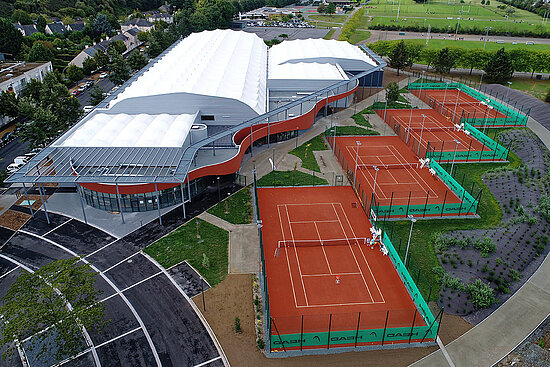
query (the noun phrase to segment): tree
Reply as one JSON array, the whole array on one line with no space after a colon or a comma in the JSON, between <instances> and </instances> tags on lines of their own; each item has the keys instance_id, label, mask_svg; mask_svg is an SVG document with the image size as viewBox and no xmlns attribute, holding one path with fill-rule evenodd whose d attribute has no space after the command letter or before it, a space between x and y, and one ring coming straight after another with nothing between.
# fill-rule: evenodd
<instances>
[{"instance_id":1,"label":"tree","mask_svg":"<svg viewBox=\"0 0 550 367\"><path fill-rule=\"evenodd\" d=\"M109 34L111 32L112 28L106 15L99 13L93 22L93 32L97 35L105 34Z\"/></svg>"},{"instance_id":2,"label":"tree","mask_svg":"<svg viewBox=\"0 0 550 367\"><path fill-rule=\"evenodd\" d=\"M34 43L27 56L26 61L30 62L37 61L53 61L54 55L52 51L43 44L40 40Z\"/></svg>"},{"instance_id":3,"label":"tree","mask_svg":"<svg viewBox=\"0 0 550 367\"><path fill-rule=\"evenodd\" d=\"M389 84L388 85L386 89L386 98L388 105L390 105L397 101L400 95L399 91L399 87L397 83L393 82Z\"/></svg>"},{"instance_id":4,"label":"tree","mask_svg":"<svg viewBox=\"0 0 550 367\"><path fill-rule=\"evenodd\" d=\"M460 53L460 63L464 66L470 68L470 75L472 74L473 68L482 69L484 68L487 61L487 54L484 50L478 48L469 50Z\"/></svg>"},{"instance_id":5,"label":"tree","mask_svg":"<svg viewBox=\"0 0 550 367\"><path fill-rule=\"evenodd\" d=\"M512 77L514 71L512 63L510 58L507 52L502 47L493 55L487 64L485 70L486 74L486 78L488 82L503 83L508 80Z\"/></svg>"},{"instance_id":6,"label":"tree","mask_svg":"<svg viewBox=\"0 0 550 367\"><path fill-rule=\"evenodd\" d=\"M407 67L412 67L415 61L419 59L422 51L425 47L425 46L417 44L410 44L408 45L407 46L407 55L408 53L407 62Z\"/></svg>"},{"instance_id":7,"label":"tree","mask_svg":"<svg viewBox=\"0 0 550 367\"><path fill-rule=\"evenodd\" d=\"M331 2L326 6L325 13L331 15L333 15L334 14L336 10L336 6L335 3Z\"/></svg>"},{"instance_id":8,"label":"tree","mask_svg":"<svg viewBox=\"0 0 550 367\"><path fill-rule=\"evenodd\" d=\"M405 43L402 39L393 49L390 54L389 59L389 63L390 67L397 69L397 75L400 76L400 70L407 66L409 57L407 48Z\"/></svg>"},{"instance_id":9,"label":"tree","mask_svg":"<svg viewBox=\"0 0 550 367\"><path fill-rule=\"evenodd\" d=\"M194 31L211 30L219 28L229 28L231 27L235 10L232 4L225 0L199 0L197 3L196 9L193 14L191 24L195 27Z\"/></svg>"},{"instance_id":10,"label":"tree","mask_svg":"<svg viewBox=\"0 0 550 367\"><path fill-rule=\"evenodd\" d=\"M106 55L103 51L99 50L95 53L94 57L94 61L95 61L98 68L100 68L106 66L109 62L109 56Z\"/></svg>"},{"instance_id":11,"label":"tree","mask_svg":"<svg viewBox=\"0 0 550 367\"><path fill-rule=\"evenodd\" d=\"M120 54L114 54L112 57L111 63L109 66L110 72L109 79L116 85L120 85L124 83L129 77L129 69L125 61Z\"/></svg>"},{"instance_id":12,"label":"tree","mask_svg":"<svg viewBox=\"0 0 550 367\"><path fill-rule=\"evenodd\" d=\"M444 73L449 73L451 69L454 65L456 61L454 57L447 46L438 52L437 57L434 62L434 67L437 72L440 73L440 77L441 79Z\"/></svg>"},{"instance_id":13,"label":"tree","mask_svg":"<svg viewBox=\"0 0 550 367\"><path fill-rule=\"evenodd\" d=\"M107 53L112 56L113 53L115 52L119 54L123 54L126 50L126 46L123 41L119 40L117 40L110 43L107 50Z\"/></svg>"},{"instance_id":14,"label":"tree","mask_svg":"<svg viewBox=\"0 0 550 367\"><path fill-rule=\"evenodd\" d=\"M90 94L90 103L95 106L96 105L103 101L105 92L104 91L99 85L96 85Z\"/></svg>"},{"instance_id":15,"label":"tree","mask_svg":"<svg viewBox=\"0 0 550 367\"><path fill-rule=\"evenodd\" d=\"M53 352L58 360L74 355L80 351L82 346L82 335L84 328L88 330L102 330L106 324L104 317L104 304L98 300L101 292L94 288L95 273L87 264L77 265L79 258L56 260L32 273L22 272L2 299L3 305L0 309L2 316L2 337L0 343L10 351L13 351L15 342L32 336L32 342L25 344L25 348L33 349L37 347L39 359Z\"/></svg>"},{"instance_id":16,"label":"tree","mask_svg":"<svg viewBox=\"0 0 550 367\"><path fill-rule=\"evenodd\" d=\"M78 82L79 81L84 77L84 73L83 70L75 65L69 65L66 71L66 75L69 80L74 83Z\"/></svg>"},{"instance_id":17,"label":"tree","mask_svg":"<svg viewBox=\"0 0 550 367\"><path fill-rule=\"evenodd\" d=\"M151 40L151 36L150 32L146 31L140 31L139 33L138 31L137 37L140 42L148 42Z\"/></svg>"},{"instance_id":18,"label":"tree","mask_svg":"<svg viewBox=\"0 0 550 367\"><path fill-rule=\"evenodd\" d=\"M508 52L512 65L515 71L526 72L531 71L531 51L524 49L513 49Z\"/></svg>"},{"instance_id":19,"label":"tree","mask_svg":"<svg viewBox=\"0 0 550 367\"><path fill-rule=\"evenodd\" d=\"M163 50L159 43L155 41L152 41L147 50L147 52L150 59L155 58L160 55L163 51Z\"/></svg>"},{"instance_id":20,"label":"tree","mask_svg":"<svg viewBox=\"0 0 550 367\"><path fill-rule=\"evenodd\" d=\"M95 58L91 57L89 57L85 59L82 64L82 67L84 74L89 75L95 70L97 69L97 64Z\"/></svg>"},{"instance_id":21,"label":"tree","mask_svg":"<svg viewBox=\"0 0 550 367\"><path fill-rule=\"evenodd\" d=\"M39 15L36 21L36 26L37 30L43 33L45 33L45 28L47 24L47 20L41 15Z\"/></svg>"},{"instance_id":22,"label":"tree","mask_svg":"<svg viewBox=\"0 0 550 367\"><path fill-rule=\"evenodd\" d=\"M326 12L326 8L327 6L323 3L321 3L317 8L317 12L322 14Z\"/></svg>"},{"instance_id":23,"label":"tree","mask_svg":"<svg viewBox=\"0 0 550 367\"><path fill-rule=\"evenodd\" d=\"M127 62L129 66L132 70L139 70L146 66L147 65L147 61L145 57L138 51L135 51L131 53L127 59Z\"/></svg>"},{"instance_id":24,"label":"tree","mask_svg":"<svg viewBox=\"0 0 550 367\"><path fill-rule=\"evenodd\" d=\"M10 21L6 19L0 18L0 52L5 53L14 58L19 52L22 46L23 42L23 36L20 31L13 26Z\"/></svg>"},{"instance_id":25,"label":"tree","mask_svg":"<svg viewBox=\"0 0 550 367\"><path fill-rule=\"evenodd\" d=\"M14 92L2 91L0 95L0 116L17 117L18 115L18 100Z\"/></svg>"},{"instance_id":26,"label":"tree","mask_svg":"<svg viewBox=\"0 0 550 367\"><path fill-rule=\"evenodd\" d=\"M19 23L23 25L28 25L33 24L33 21L30 15L25 11L21 9L15 9L12 14L12 15L11 19L13 23Z\"/></svg>"},{"instance_id":27,"label":"tree","mask_svg":"<svg viewBox=\"0 0 550 367\"><path fill-rule=\"evenodd\" d=\"M424 61L427 64L426 69L429 69L431 65L433 65L438 57L439 51L435 49L429 48L424 48L421 52L420 59Z\"/></svg>"},{"instance_id":28,"label":"tree","mask_svg":"<svg viewBox=\"0 0 550 367\"><path fill-rule=\"evenodd\" d=\"M531 78L533 78L535 72L541 72L550 68L550 54L546 51L531 51L529 59L530 70L532 71Z\"/></svg>"}]
</instances>

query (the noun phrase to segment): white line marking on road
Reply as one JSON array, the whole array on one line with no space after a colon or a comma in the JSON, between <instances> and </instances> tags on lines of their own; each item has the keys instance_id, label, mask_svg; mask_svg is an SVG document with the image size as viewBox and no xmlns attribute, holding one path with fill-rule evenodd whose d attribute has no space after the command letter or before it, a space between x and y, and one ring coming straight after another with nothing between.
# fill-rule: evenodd
<instances>
[{"instance_id":1,"label":"white line marking on road","mask_svg":"<svg viewBox=\"0 0 550 367\"><path fill-rule=\"evenodd\" d=\"M193 366L196 367L200 367L204 366L221 358L223 357L219 356L214 358L197 365Z\"/></svg>"}]
</instances>

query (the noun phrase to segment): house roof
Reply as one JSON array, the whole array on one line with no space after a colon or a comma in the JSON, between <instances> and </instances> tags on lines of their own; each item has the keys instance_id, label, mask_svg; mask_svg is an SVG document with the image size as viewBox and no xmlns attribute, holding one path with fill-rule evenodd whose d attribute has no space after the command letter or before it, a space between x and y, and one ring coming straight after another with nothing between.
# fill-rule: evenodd
<instances>
[{"instance_id":1,"label":"house roof","mask_svg":"<svg viewBox=\"0 0 550 367\"><path fill-rule=\"evenodd\" d=\"M133 36L137 36L138 32L139 34L139 29L135 28L133 28L123 33L131 34L129 35Z\"/></svg>"},{"instance_id":2,"label":"house roof","mask_svg":"<svg viewBox=\"0 0 550 367\"><path fill-rule=\"evenodd\" d=\"M48 28L54 33L63 33L67 31L67 29L63 23L59 22L53 22L55 23L51 23L47 24L47 28Z\"/></svg>"},{"instance_id":3,"label":"house roof","mask_svg":"<svg viewBox=\"0 0 550 367\"><path fill-rule=\"evenodd\" d=\"M139 18L134 18L122 24L123 26L127 26L146 27L151 27L154 25L153 24L145 19Z\"/></svg>"},{"instance_id":4,"label":"house roof","mask_svg":"<svg viewBox=\"0 0 550 367\"><path fill-rule=\"evenodd\" d=\"M13 24L18 30L23 31L24 36L29 36L35 33L39 32L35 26L36 25L22 25L18 23L15 23Z\"/></svg>"},{"instance_id":5,"label":"house roof","mask_svg":"<svg viewBox=\"0 0 550 367\"><path fill-rule=\"evenodd\" d=\"M83 22L78 22L76 23L67 25L68 28L72 31L82 31L84 29L85 25Z\"/></svg>"}]
</instances>

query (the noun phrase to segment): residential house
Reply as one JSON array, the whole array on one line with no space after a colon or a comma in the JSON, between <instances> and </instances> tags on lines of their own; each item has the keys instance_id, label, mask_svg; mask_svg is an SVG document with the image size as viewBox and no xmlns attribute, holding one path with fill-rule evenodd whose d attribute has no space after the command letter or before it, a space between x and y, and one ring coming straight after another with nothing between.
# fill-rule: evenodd
<instances>
[{"instance_id":1,"label":"residential house","mask_svg":"<svg viewBox=\"0 0 550 367\"><path fill-rule=\"evenodd\" d=\"M22 25L19 23L13 23L14 27L20 31L23 35L24 36L29 36L35 33L39 32L34 24L30 25Z\"/></svg>"},{"instance_id":2,"label":"residential house","mask_svg":"<svg viewBox=\"0 0 550 367\"><path fill-rule=\"evenodd\" d=\"M53 22L55 23L50 23L46 25L45 29L45 33L49 35L51 35L55 33L63 34L68 31L64 24L61 22Z\"/></svg>"},{"instance_id":3,"label":"residential house","mask_svg":"<svg viewBox=\"0 0 550 367\"><path fill-rule=\"evenodd\" d=\"M140 31L149 31L153 29L153 24L147 20L145 19L139 18L135 18L126 22L121 25L121 29L123 32L129 30L133 28L136 28Z\"/></svg>"},{"instance_id":4,"label":"residential house","mask_svg":"<svg viewBox=\"0 0 550 367\"><path fill-rule=\"evenodd\" d=\"M70 32L79 31L83 31L85 26L84 22L78 22L76 23L67 25L67 30L72 31Z\"/></svg>"},{"instance_id":5,"label":"residential house","mask_svg":"<svg viewBox=\"0 0 550 367\"><path fill-rule=\"evenodd\" d=\"M152 23L153 23L156 21L163 21L169 24L173 23L174 20L173 15L172 15L168 13L157 13L159 14L154 14L147 17L147 20Z\"/></svg>"}]
</instances>

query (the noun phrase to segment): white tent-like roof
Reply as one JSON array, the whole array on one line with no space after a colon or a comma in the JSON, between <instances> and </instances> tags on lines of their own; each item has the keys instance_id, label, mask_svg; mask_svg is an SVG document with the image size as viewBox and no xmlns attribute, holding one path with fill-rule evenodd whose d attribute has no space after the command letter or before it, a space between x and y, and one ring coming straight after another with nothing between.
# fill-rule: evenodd
<instances>
[{"instance_id":1,"label":"white tent-like roof","mask_svg":"<svg viewBox=\"0 0 550 367\"><path fill-rule=\"evenodd\" d=\"M316 39L297 40L285 41L272 47L269 51L269 65L280 65L278 64L304 62L339 63L345 71L355 67L364 69L378 65L375 61L358 47L347 42L343 41Z\"/></svg>"},{"instance_id":2,"label":"white tent-like roof","mask_svg":"<svg viewBox=\"0 0 550 367\"><path fill-rule=\"evenodd\" d=\"M154 115L142 114L134 115L122 113L116 114L97 113L76 129L73 133L56 144L64 147L182 147L194 122L196 115L185 114L177 115L170 115L166 114Z\"/></svg>"},{"instance_id":3,"label":"white tent-like roof","mask_svg":"<svg viewBox=\"0 0 550 367\"><path fill-rule=\"evenodd\" d=\"M338 64L306 63L301 62L299 63L291 64L287 63L281 64L269 64L269 72L268 76L269 80L282 79L292 79L315 80L346 80L350 78L347 75Z\"/></svg>"},{"instance_id":4,"label":"white tent-like roof","mask_svg":"<svg viewBox=\"0 0 550 367\"><path fill-rule=\"evenodd\" d=\"M267 93L266 88L267 48L262 39L253 34L238 31L224 30L214 30L191 34L182 40L121 93L111 102L111 106L125 99L175 93L188 93L218 97L225 97L241 101L251 107L257 114L265 114Z\"/></svg>"}]
</instances>

